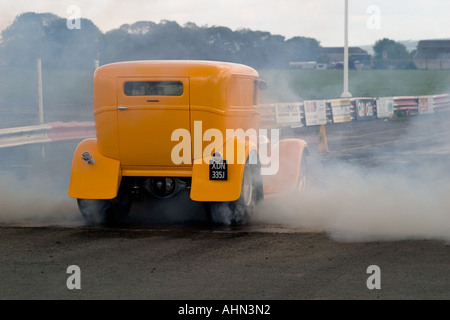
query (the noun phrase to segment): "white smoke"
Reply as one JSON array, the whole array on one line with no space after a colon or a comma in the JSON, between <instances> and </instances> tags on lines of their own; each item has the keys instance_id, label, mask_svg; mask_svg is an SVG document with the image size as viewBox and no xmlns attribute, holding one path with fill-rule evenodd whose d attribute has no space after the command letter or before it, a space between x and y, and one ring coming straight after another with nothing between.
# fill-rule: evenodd
<instances>
[{"instance_id":1,"label":"white smoke","mask_svg":"<svg viewBox=\"0 0 450 320\"><path fill-rule=\"evenodd\" d=\"M448 161L436 161L443 155L435 155L431 159L414 161L420 154L420 150L408 150L409 155L395 162L396 154L384 155L384 159L392 162L382 166L364 166L343 161L323 162L312 159L309 163L314 166L314 172L310 174L310 188L300 195L286 195L272 199L267 199L261 204L257 213L252 219L252 223L277 225L311 231L326 232L331 238L341 241L390 240L411 239L431 239L450 240L450 176L447 172Z\"/></svg>"},{"instance_id":2,"label":"white smoke","mask_svg":"<svg viewBox=\"0 0 450 320\"><path fill-rule=\"evenodd\" d=\"M1 171L0 174L0 223L13 223L29 221L54 221L58 223L62 223L79 219L79 214L76 205L76 201L61 193L61 188L52 184L50 175L45 179L35 179L30 177L20 178L10 172Z\"/></svg>"}]
</instances>

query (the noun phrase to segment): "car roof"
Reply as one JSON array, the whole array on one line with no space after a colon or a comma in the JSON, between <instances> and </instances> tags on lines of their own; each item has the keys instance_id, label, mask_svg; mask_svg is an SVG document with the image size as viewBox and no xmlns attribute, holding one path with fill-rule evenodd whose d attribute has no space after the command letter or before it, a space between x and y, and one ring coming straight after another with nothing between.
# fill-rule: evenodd
<instances>
[{"instance_id":1,"label":"car roof","mask_svg":"<svg viewBox=\"0 0 450 320\"><path fill-rule=\"evenodd\" d=\"M219 61L193 60L140 60L136 61L126 61L107 64L99 67L95 73L117 77L137 76L194 76L210 76L214 75L218 76L241 75L245 75L255 77L259 76L258 72L251 67L243 64Z\"/></svg>"}]
</instances>

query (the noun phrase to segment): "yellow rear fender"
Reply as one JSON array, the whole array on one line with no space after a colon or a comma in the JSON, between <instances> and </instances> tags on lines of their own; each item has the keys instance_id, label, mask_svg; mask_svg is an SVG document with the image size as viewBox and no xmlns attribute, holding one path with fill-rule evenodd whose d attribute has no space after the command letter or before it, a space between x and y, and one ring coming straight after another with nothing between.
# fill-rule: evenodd
<instances>
[{"instance_id":1,"label":"yellow rear fender","mask_svg":"<svg viewBox=\"0 0 450 320\"><path fill-rule=\"evenodd\" d=\"M112 159L104 156L98 152L97 139L86 139L79 144L76 149L74 155L68 192L69 197L84 199L111 199L116 197L121 181L121 172L119 160ZM87 158L90 153L91 158L88 162ZM82 157L84 152L84 159Z\"/></svg>"},{"instance_id":2,"label":"yellow rear fender","mask_svg":"<svg viewBox=\"0 0 450 320\"><path fill-rule=\"evenodd\" d=\"M301 175L305 173L306 165L305 155L309 153L308 145L303 139L283 139L274 147L270 165L278 170L274 170L275 174L271 174L263 175L263 183L264 197L269 198L275 196L294 192L298 191ZM278 156L274 155L278 152ZM264 164L262 166L264 170Z\"/></svg>"},{"instance_id":3,"label":"yellow rear fender","mask_svg":"<svg viewBox=\"0 0 450 320\"><path fill-rule=\"evenodd\" d=\"M192 180L190 196L193 201L212 201L216 202L235 201L240 197L241 192L244 169L247 160L249 160L249 155L252 154L251 160L254 161L253 155L257 154L257 148L255 144L249 141L234 139L228 139L222 149L216 151L221 153L223 157L227 162L227 181L209 180L209 163L213 156L208 156L194 161L192 175ZM234 153L229 151L234 149Z\"/></svg>"}]
</instances>

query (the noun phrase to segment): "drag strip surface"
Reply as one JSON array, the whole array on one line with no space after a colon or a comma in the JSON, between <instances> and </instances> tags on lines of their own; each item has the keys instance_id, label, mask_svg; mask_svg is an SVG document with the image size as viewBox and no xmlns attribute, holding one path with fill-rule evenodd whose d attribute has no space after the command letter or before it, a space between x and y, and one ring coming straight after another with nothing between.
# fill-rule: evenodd
<instances>
[{"instance_id":1,"label":"drag strip surface","mask_svg":"<svg viewBox=\"0 0 450 320\"><path fill-rule=\"evenodd\" d=\"M2 257L0 292L0 299L225 299L249 300L253 299L450 299L450 264L449 245L442 242L419 240L412 241L345 243L330 240L324 233L276 233L211 231L201 230L135 230L99 228L31 228L1 227L0 232L0 250ZM81 289L68 290L66 283L69 276L66 271L70 265L77 265L81 271ZM369 290L366 285L369 275L366 270L372 265L378 265L381 270L381 289Z\"/></svg>"}]
</instances>

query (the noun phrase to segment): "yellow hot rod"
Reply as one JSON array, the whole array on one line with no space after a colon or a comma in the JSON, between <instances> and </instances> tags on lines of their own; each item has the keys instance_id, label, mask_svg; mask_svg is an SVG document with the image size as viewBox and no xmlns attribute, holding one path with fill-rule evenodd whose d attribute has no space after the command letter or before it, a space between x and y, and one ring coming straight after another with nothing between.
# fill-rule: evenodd
<instances>
[{"instance_id":1,"label":"yellow hot rod","mask_svg":"<svg viewBox=\"0 0 450 320\"><path fill-rule=\"evenodd\" d=\"M212 61L164 61L150 60L112 63L98 68L94 74L94 89L93 110L97 137L82 141L75 150L68 192L70 197L76 198L81 213L89 224L98 224L119 221L128 215L133 201L148 196L167 198L184 189L189 189L191 200L203 202L208 216L213 222L241 224L246 222L260 200L286 192L295 192L304 187L306 180L304 159L308 152L307 143L300 139L280 139L277 130L260 128L261 111L259 107L260 92L266 85L255 69L242 64ZM224 221L224 213L229 217Z\"/></svg>"}]
</instances>

